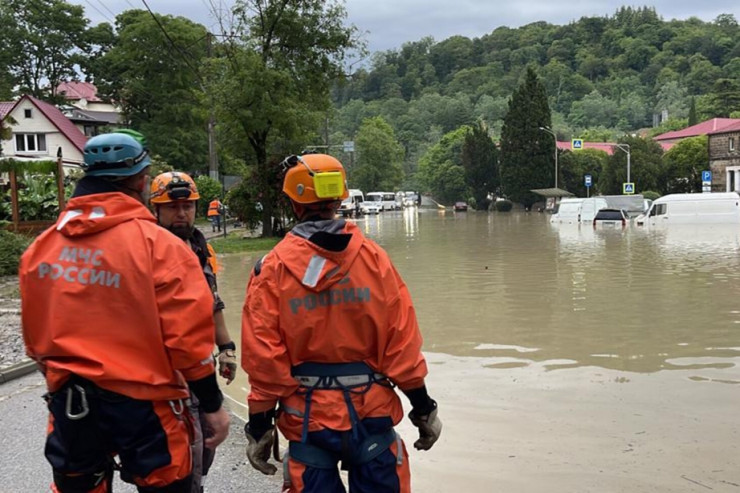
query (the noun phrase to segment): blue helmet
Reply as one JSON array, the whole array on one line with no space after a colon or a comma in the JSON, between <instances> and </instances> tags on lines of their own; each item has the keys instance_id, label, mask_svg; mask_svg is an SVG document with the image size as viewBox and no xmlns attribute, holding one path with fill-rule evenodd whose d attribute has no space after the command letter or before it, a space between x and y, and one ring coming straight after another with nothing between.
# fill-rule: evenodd
<instances>
[{"instance_id":1,"label":"blue helmet","mask_svg":"<svg viewBox=\"0 0 740 493\"><path fill-rule=\"evenodd\" d=\"M134 138L129 135L118 133L109 133L96 136L88 140L84 149L84 168L87 176L100 176L123 177L135 175L151 164L147 150Z\"/></svg>"}]
</instances>

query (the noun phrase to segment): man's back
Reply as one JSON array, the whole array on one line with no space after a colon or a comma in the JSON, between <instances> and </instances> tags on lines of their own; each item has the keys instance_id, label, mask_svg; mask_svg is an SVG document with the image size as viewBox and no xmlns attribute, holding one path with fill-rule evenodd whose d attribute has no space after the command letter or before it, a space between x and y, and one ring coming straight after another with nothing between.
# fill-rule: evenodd
<instances>
[{"instance_id":1,"label":"man's back","mask_svg":"<svg viewBox=\"0 0 740 493\"><path fill-rule=\"evenodd\" d=\"M82 196L72 199L56 225L45 232L32 244L22 258L20 271L24 334L29 354L43 360L50 390L58 389L71 374L90 379L102 387L138 399L174 399L187 397L187 390L181 375L175 369L193 368L210 355L213 340L208 338L212 324L208 290L195 257L182 241L156 225L152 216L140 203L120 192ZM188 328L178 327L177 317L188 317Z\"/></svg>"}]
</instances>

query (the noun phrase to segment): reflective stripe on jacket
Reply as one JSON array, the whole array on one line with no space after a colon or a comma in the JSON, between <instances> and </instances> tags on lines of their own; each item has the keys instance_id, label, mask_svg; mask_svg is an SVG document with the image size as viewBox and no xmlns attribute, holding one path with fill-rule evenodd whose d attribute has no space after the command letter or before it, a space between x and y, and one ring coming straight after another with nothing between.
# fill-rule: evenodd
<instances>
[{"instance_id":1,"label":"reflective stripe on jacket","mask_svg":"<svg viewBox=\"0 0 740 493\"><path fill-rule=\"evenodd\" d=\"M328 363L363 362L375 371L386 376L403 390L417 388L424 384L427 368L421 349L422 341L410 296L406 287L384 250L366 238L354 224L340 220L305 223L298 226L263 259L259 275L253 274L249 282L242 320L242 364L249 377L251 388L248 398L250 413L261 412L274 407L278 400L287 412L280 414L279 427L288 440L300 440L305 401L291 372L291 367L307 362ZM335 390L316 390L312 396L309 431L323 429L350 430L350 419L342 393ZM392 388L373 384L367 393L351 396L359 418L389 416L397 424L403 417L402 403ZM349 235L348 245L341 251L328 251L307 239L313 234Z\"/></svg>"},{"instance_id":2,"label":"reflective stripe on jacket","mask_svg":"<svg viewBox=\"0 0 740 493\"><path fill-rule=\"evenodd\" d=\"M89 195L73 198L61 214L56 224L38 237L23 255L19 271L22 302L23 334L29 356L45 365L48 389L55 392L73 373L90 380L103 388L138 399L151 400L184 398L189 394L185 380L198 380L215 372L211 355L215 331L211 310L213 298L196 256L183 241L159 226L149 211L133 198L117 192Z\"/></svg>"}]
</instances>

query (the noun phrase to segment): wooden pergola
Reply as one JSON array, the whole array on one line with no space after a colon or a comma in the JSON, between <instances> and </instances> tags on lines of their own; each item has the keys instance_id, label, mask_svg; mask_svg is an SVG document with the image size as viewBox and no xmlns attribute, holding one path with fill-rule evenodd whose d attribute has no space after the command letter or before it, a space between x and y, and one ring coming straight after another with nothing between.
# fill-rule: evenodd
<instances>
[{"instance_id":1,"label":"wooden pergola","mask_svg":"<svg viewBox=\"0 0 740 493\"><path fill-rule=\"evenodd\" d=\"M54 220L21 221L18 197L18 172L33 171L46 174L55 173L57 186L57 197L60 211L65 208L64 177L62 153L60 147L57 152L57 159L37 161L33 160L21 160L13 158L0 159L0 172L8 173L11 193L12 221L8 228L15 232L34 233L45 229L55 222Z\"/></svg>"}]
</instances>

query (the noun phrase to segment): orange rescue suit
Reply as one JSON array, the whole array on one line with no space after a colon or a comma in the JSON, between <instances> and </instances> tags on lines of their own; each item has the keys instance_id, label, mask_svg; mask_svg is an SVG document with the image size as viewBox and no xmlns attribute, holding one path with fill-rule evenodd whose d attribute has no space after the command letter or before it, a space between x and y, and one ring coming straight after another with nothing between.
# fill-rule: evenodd
<instances>
[{"instance_id":1,"label":"orange rescue suit","mask_svg":"<svg viewBox=\"0 0 740 493\"><path fill-rule=\"evenodd\" d=\"M274 408L279 400L283 411L277 425L288 440L300 441L305 401L291 372L291 367L304 362L331 363L364 362L377 372L385 375L403 391L423 386L428 367L421 352L422 340L409 292L384 250L366 238L353 223L337 220L323 223L334 230L330 233L352 235L343 251L328 251L308 240L312 223L300 224L263 258L259 273L253 273L248 286L242 321L242 364L249 377L251 388L248 398L249 413L258 413ZM308 431L351 429L349 414L342 393L334 390L317 390L313 392ZM389 416L396 425L403 417L402 401L391 387L375 384L365 394L353 394L352 399L359 418ZM301 227L309 231L301 237Z\"/></svg>"},{"instance_id":2,"label":"orange rescue suit","mask_svg":"<svg viewBox=\"0 0 740 493\"><path fill-rule=\"evenodd\" d=\"M104 193L83 196L71 199L55 225L39 236L22 257L20 268L23 334L28 354L45 369L49 392L57 391L73 373L92 381L102 388L140 400L171 400L189 397L186 380L195 381L215 372L211 354L215 331L212 315L213 298L196 257L186 243L158 225L150 212L138 201L121 193Z\"/></svg>"},{"instance_id":3,"label":"orange rescue suit","mask_svg":"<svg viewBox=\"0 0 740 493\"><path fill-rule=\"evenodd\" d=\"M208 217L220 215L220 210L222 206L222 205L218 199L213 199L209 204L207 215Z\"/></svg>"}]
</instances>

